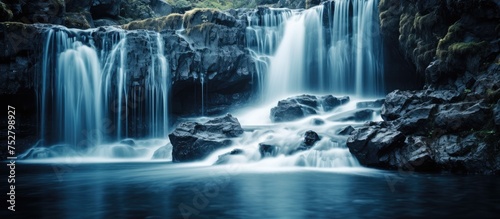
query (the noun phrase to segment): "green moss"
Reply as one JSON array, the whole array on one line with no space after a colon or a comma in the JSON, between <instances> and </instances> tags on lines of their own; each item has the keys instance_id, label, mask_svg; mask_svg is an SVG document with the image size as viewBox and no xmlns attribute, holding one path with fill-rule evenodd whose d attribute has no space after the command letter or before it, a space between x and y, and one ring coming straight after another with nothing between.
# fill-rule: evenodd
<instances>
[{"instance_id":1,"label":"green moss","mask_svg":"<svg viewBox=\"0 0 500 219\"><path fill-rule=\"evenodd\" d=\"M454 42L461 41L461 38L464 32L464 30L462 24L458 21L452 25L448 28L448 32L447 33L443 38L439 40L436 52L436 56L439 58L443 58L447 56L448 54L448 49L450 45Z\"/></svg>"},{"instance_id":2,"label":"green moss","mask_svg":"<svg viewBox=\"0 0 500 219\"><path fill-rule=\"evenodd\" d=\"M465 42L455 43L449 46L448 49L449 53L453 54L454 55L462 55L473 54L478 53L483 51L488 48L487 47L488 43L484 41L480 42Z\"/></svg>"},{"instance_id":3,"label":"green moss","mask_svg":"<svg viewBox=\"0 0 500 219\"><path fill-rule=\"evenodd\" d=\"M225 10L233 8L253 8L261 4L267 4L270 2L277 2L277 0L274 1L266 0L213 0L166 0L169 4L176 8L181 8L185 9L194 8L210 8L214 9Z\"/></svg>"},{"instance_id":4,"label":"green moss","mask_svg":"<svg viewBox=\"0 0 500 219\"><path fill-rule=\"evenodd\" d=\"M422 15L419 13L416 14L413 24L414 29L415 29L418 31L426 30L430 29L437 23L437 19L436 12L434 11L425 15Z\"/></svg>"},{"instance_id":5,"label":"green moss","mask_svg":"<svg viewBox=\"0 0 500 219\"><path fill-rule=\"evenodd\" d=\"M200 24L200 21L196 22L195 23L195 18L199 15L201 19L201 24L202 23L212 22L212 18L214 14L220 13L221 12L217 9L209 8L198 8L185 12L183 19L184 23L183 23L185 28L188 28L192 26L196 26L196 25Z\"/></svg>"},{"instance_id":6,"label":"green moss","mask_svg":"<svg viewBox=\"0 0 500 219\"><path fill-rule=\"evenodd\" d=\"M175 13L166 16L155 18L151 18L143 20L135 21L129 23L122 26L123 29L132 30L143 29L147 30L151 30L159 32L163 30L168 29L176 30L181 28L182 21L183 17L183 15Z\"/></svg>"},{"instance_id":7,"label":"green moss","mask_svg":"<svg viewBox=\"0 0 500 219\"><path fill-rule=\"evenodd\" d=\"M87 19L86 15L82 13L66 13L66 14L63 18L63 22L64 26L71 28L86 29L91 28L91 26Z\"/></svg>"}]
</instances>

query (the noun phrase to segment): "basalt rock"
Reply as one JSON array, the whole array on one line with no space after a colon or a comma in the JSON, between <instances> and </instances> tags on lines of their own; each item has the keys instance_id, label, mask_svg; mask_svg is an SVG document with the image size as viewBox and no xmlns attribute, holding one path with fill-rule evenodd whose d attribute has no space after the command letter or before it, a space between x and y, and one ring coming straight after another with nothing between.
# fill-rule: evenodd
<instances>
[{"instance_id":1,"label":"basalt rock","mask_svg":"<svg viewBox=\"0 0 500 219\"><path fill-rule=\"evenodd\" d=\"M226 147L232 144L232 139L240 136L243 134L243 130L237 119L228 114L226 116L210 120L204 123L192 122L185 122L180 124L169 136L169 138L173 147L172 152L172 156L173 162L183 162L199 160L207 157L211 153L218 149Z\"/></svg>"},{"instance_id":2,"label":"basalt rock","mask_svg":"<svg viewBox=\"0 0 500 219\"><path fill-rule=\"evenodd\" d=\"M455 91L445 90L426 90L409 92L395 91L387 95L382 112L382 118L386 121L368 123L354 131L347 141L347 145L352 154L357 158L362 165L379 168L396 169L408 171L450 171L456 173L469 173L498 174L500 170L498 131L495 127L495 111L496 103L489 99L487 94L481 94L472 91L466 94L459 94ZM500 81L492 81L497 85ZM488 95L497 95L493 92Z\"/></svg>"},{"instance_id":3,"label":"basalt rock","mask_svg":"<svg viewBox=\"0 0 500 219\"><path fill-rule=\"evenodd\" d=\"M349 102L349 97L345 97L337 98L330 95L319 97L311 95L302 95L294 97L279 101L277 106L272 108L270 117L273 122L283 122L292 121L303 118L309 115L313 115L317 114L322 111L330 111L336 108Z\"/></svg>"}]
</instances>

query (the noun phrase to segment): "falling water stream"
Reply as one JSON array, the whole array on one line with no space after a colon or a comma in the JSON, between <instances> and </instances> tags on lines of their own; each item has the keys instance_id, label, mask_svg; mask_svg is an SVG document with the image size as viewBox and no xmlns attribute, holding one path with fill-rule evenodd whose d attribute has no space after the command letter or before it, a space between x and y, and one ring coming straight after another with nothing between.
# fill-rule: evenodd
<instances>
[{"instance_id":1,"label":"falling water stream","mask_svg":"<svg viewBox=\"0 0 500 219\"><path fill-rule=\"evenodd\" d=\"M307 10L260 8L247 16L248 24L246 35L248 51L256 61L258 91L262 104L235 112L246 131L243 137L235 140L233 146L216 152L202 163L209 165L215 163L219 155L236 148L244 149L245 153L232 159L230 163L250 163L266 166L355 167L359 165L349 152L345 144L346 138L336 134L341 127L362 125L360 122L336 122L328 119L337 115L356 112L356 100L331 112L326 112L294 122L273 124L269 119L269 110L282 98L301 93L348 95L355 98L379 96L382 91L382 61L375 0L341 0L327 2ZM72 157L76 156L101 159L150 160L157 149L172 150L167 135L169 130L168 103L170 84L170 69L165 55L163 39L159 33L144 31L126 31L117 28L81 30L54 27L45 31L46 41L43 50L38 92L41 142L25 154L25 158L52 159ZM288 153L299 145L307 130L313 130L323 137L311 150L290 155ZM261 159L258 148L260 142L270 142L279 147L281 151L277 157ZM203 98L205 90L204 78L200 78ZM313 120L325 121L320 125L314 124ZM207 118L194 118L202 122ZM159 158L172 159L168 156Z\"/></svg>"}]
</instances>

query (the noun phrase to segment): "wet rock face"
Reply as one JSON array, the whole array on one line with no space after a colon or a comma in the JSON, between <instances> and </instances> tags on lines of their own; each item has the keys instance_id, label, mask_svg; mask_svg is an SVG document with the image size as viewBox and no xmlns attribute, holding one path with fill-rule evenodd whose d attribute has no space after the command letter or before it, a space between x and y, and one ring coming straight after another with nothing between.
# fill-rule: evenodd
<instances>
[{"instance_id":1,"label":"wet rock face","mask_svg":"<svg viewBox=\"0 0 500 219\"><path fill-rule=\"evenodd\" d=\"M239 137L244 133L238 120L230 115L226 115L226 116L210 120L204 123L190 122L181 123L169 136L172 146L172 156L173 162L185 162L199 160L204 158L216 150L222 148L229 146L232 142L232 138Z\"/></svg>"},{"instance_id":2,"label":"wet rock face","mask_svg":"<svg viewBox=\"0 0 500 219\"><path fill-rule=\"evenodd\" d=\"M343 97L337 98L330 95L319 97L311 95L302 95L294 97L279 101L277 106L271 109L271 121L276 122L283 122L292 121L303 118L309 115L314 115L321 111L331 111L336 108L349 102L349 97Z\"/></svg>"},{"instance_id":3,"label":"wet rock face","mask_svg":"<svg viewBox=\"0 0 500 219\"><path fill-rule=\"evenodd\" d=\"M459 173L472 173L495 174L499 173L500 167L498 144L499 133L495 122L495 108L498 101L474 93L460 94L455 91L445 90L427 90L423 91L395 91L387 95L382 111L382 118L386 121L369 123L353 131L347 142L348 148L359 161L363 165L380 168L399 169L422 171L449 171ZM498 84L500 80L493 83Z\"/></svg>"},{"instance_id":4,"label":"wet rock face","mask_svg":"<svg viewBox=\"0 0 500 219\"><path fill-rule=\"evenodd\" d=\"M453 87L456 80L461 78L467 73L477 75L489 67L483 63L491 63L499 53L498 39L500 35L497 29L500 16L500 5L494 0L448 1L415 1L381 0L379 5L381 28L382 35L392 44L399 43L400 51L416 68L417 73L426 78L426 84L435 88L444 87L448 88Z\"/></svg>"}]
</instances>

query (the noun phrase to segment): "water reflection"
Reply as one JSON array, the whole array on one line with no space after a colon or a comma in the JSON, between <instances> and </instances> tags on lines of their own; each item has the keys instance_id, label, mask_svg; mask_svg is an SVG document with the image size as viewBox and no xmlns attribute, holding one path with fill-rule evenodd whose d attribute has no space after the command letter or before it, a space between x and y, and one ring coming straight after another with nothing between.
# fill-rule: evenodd
<instances>
[{"instance_id":1,"label":"water reflection","mask_svg":"<svg viewBox=\"0 0 500 219\"><path fill-rule=\"evenodd\" d=\"M404 180L396 184L393 193L386 178L387 174L393 175L398 173L392 172L352 170L352 173L296 168L261 171L233 168L227 166L215 167L200 167L165 163L109 163L105 164L82 164L73 166L58 177L56 165L44 164L18 164L16 191L16 216L35 218L182 218L187 215L191 218L362 218L413 217L495 217L500 211L500 193L498 176L468 176L424 175L416 174L404 176Z\"/></svg>"}]
</instances>

